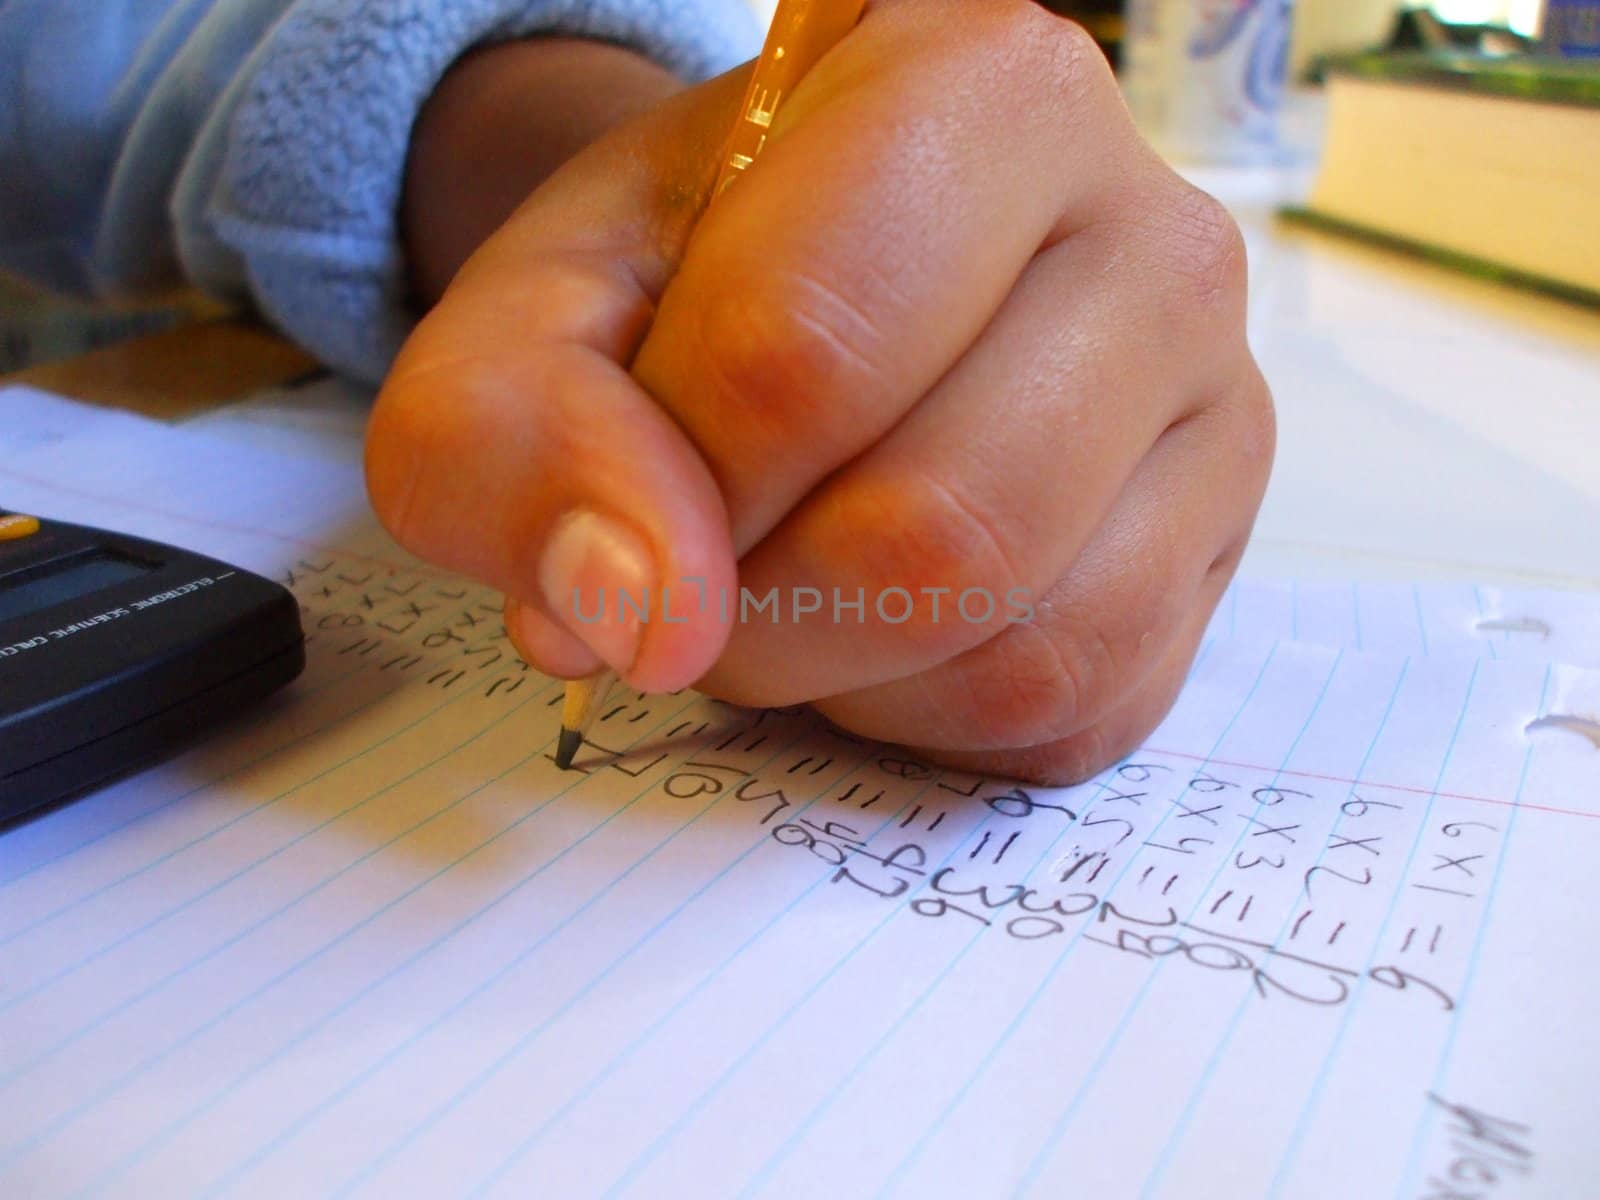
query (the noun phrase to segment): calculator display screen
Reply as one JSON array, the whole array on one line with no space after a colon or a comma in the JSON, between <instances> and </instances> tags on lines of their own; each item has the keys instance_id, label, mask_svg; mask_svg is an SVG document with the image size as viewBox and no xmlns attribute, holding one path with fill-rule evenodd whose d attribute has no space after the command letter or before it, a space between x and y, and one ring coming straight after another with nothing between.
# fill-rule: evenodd
<instances>
[{"instance_id":1,"label":"calculator display screen","mask_svg":"<svg viewBox=\"0 0 1600 1200\"><path fill-rule=\"evenodd\" d=\"M102 550L77 555L0 579L0 622L59 604L138 577L157 568L152 565L124 555Z\"/></svg>"}]
</instances>

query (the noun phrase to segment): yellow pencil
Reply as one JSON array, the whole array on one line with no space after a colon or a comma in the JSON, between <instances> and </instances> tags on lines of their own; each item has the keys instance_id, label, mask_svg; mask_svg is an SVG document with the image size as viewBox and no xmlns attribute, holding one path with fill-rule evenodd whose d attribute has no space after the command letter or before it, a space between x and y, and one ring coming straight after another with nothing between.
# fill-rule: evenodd
<instances>
[{"instance_id":1,"label":"yellow pencil","mask_svg":"<svg viewBox=\"0 0 1600 1200\"><path fill-rule=\"evenodd\" d=\"M777 111L806 73L857 24L866 0L780 0L727 145L712 193L712 203L760 154ZM598 709L603 703L613 677L610 671L567 683L562 713L562 726L555 760L562 769L569 768Z\"/></svg>"}]
</instances>

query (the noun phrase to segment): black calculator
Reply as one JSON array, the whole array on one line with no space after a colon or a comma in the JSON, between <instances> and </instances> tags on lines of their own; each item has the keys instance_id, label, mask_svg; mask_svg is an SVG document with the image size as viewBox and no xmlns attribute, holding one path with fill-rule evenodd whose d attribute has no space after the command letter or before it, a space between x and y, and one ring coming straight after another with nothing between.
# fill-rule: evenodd
<instances>
[{"instance_id":1,"label":"black calculator","mask_svg":"<svg viewBox=\"0 0 1600 1200\"><path fill-rule=\"evenodd\" d=\"M301 673L305 660L298 604L285 588L256 574L186 550L126 535L0 510L0 823L82 793L178 748L200 731L274 692Z\"/></svg>"}]
</instances>

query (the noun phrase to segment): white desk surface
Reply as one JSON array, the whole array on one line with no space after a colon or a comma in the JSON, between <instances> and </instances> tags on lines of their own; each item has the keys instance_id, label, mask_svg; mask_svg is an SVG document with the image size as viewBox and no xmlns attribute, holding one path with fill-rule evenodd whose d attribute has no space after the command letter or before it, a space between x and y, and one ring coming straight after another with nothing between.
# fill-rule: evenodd
<instances>
[{"instance_id":1,"label":"white desk surface","mask_svg":"<svg viewBox=\"0 0 1600 1200\"><path fill-rule=\"evenodd\" d=\"M1307 178L1301 170L1189 169L1185 175L1229 205L1244 231L1251 258L1251 342L1274 392L1279 416L1279 454L1245 569L1259 573L1402 580L1433 578L1600 589L1600 313L1474 278L1345 239L1284 226L1272 217L1278 204L1303 196Z\"/></svg>"}]
</instances>

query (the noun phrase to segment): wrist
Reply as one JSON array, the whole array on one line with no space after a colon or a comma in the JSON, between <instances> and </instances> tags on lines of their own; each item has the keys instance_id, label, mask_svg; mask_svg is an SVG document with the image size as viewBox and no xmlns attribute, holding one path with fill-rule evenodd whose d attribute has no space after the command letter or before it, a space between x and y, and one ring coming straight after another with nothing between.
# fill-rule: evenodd
<instances>
[{"instance_id":1,"label":"wrist","mask_svg":"<svg viewBox=\"0 0 1600 1200\"><path fill-rule=\"evenodd\" d=\"M442 79L418 117L412 133L400 213L400 225L415 300L431 306L465 260L539 184L569 158L616 125L643 112L684 86L668 71L631 50L595 41L552 38L504 43L479 49L461 58Z\"/></svg>"}]
</instances>

